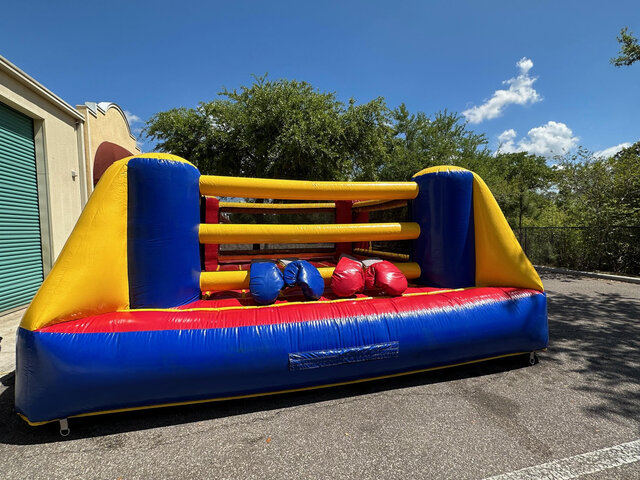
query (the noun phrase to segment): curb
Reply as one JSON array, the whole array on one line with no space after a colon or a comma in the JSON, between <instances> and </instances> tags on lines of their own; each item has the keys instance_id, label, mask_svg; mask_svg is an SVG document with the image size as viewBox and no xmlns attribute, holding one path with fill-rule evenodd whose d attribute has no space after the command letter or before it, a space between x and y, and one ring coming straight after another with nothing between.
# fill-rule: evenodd
<instances>
[{"instance_id":1,"label":"curb","mask_svg":"<svg viewBox=\"0 0 640 480\"><path fill-rule=\"evenodd\" d=\"M611 274L592 272L578 271L564 268L536 265L535 268L543 272L561 273L563 274L575 276L582 276L594 278L610 280L628 283L640 284L640 277L633 277Z\"/></svg>"}]
</instances>

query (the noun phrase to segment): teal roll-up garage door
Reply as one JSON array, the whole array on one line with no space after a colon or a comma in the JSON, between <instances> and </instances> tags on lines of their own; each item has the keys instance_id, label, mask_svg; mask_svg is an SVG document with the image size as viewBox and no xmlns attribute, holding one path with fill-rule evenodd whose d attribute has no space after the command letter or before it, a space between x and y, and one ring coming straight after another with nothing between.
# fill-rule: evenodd
<instances>
[{"instance_id":1,"label":"teal roll-up garage door","mask_svg":"<svg viewBox=\"0 0 640 480\"><path fill-rule=\"evenodd\" d=\"M0 103L0 312L29 303L43 279L37 181L34 142L33 120Z\"/></svg>"}]
</instances>

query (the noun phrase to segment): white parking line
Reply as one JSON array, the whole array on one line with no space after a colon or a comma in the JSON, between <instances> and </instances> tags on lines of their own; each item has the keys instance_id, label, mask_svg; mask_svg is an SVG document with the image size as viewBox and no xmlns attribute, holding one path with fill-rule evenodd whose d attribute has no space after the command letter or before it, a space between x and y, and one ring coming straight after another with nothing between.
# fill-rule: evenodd
<instances>
[{"instance_id":1,"label":"white parking line","mask_svg":"<svg viewBox=\"0 0 640 480\"><path fill-rule=\"evenodd\" d=\"M630 442L558 460L487 478L484 480L565 480L574 479L584 475L595 473L608 469L640 461L640 439Z\"/></svg>"}]
</instances>

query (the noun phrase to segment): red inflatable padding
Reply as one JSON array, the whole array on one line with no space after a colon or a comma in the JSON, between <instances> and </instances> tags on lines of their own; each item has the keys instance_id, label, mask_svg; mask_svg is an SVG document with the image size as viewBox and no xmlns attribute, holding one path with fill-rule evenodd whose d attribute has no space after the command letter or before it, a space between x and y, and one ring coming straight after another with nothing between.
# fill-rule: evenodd
<instances>
[{"instance_id":1,"label":"red inflatable padding","mask_svg":"<svg viewBox=\"0 0 640 480\"><path fill-rule=\"evenodd\" d=\"M387 295L394 296L401 295L407 289L408 285L407 279L399 269L389 261L383 260L370 265L366 270L365 279L367 289L374 288L380 288Z\"/></svg>"},{"instance_id":2,"label":"red inflatable padding","mask_svg":"<svg viewBox=\"0 0 640 480\"><path fill-rule=\"evenodd\" d=\"M67 321L38 329L43 332L74 333L100 333L147 331L245 327L250 326L343 319L347 320L362 317L423 311L426 319L445 311L463 308L469 311L472 306L504 302L517 308L513 302L521 298L545 294L534 290L511 288L482 287L465 290L409 296L390 297L378 297L371 299L333 302L329 301L296 303L290 305L244 308L180 310L147 310L116 312Z\"/></svg>"},{"instance_id":3,"label":"red inflatable padding","mask_svg":"<svg viewBox=\"0 0 640 480\"><path fill-rule=\"evenodd\" d=\"M362 263L350 257L342 256L335 268L331 278L331 288L334 294L341 297L348 297L364 290L365 283L364 272Z\"/></svg>"}]
</instances>

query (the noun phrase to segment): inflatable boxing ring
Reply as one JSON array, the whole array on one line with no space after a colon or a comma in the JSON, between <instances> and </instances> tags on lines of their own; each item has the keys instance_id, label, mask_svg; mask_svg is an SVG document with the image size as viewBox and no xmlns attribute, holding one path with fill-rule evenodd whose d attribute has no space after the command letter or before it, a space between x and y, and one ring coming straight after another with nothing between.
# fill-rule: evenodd
<instances>
[{"instance_id":1,"label":"inflatable boxing ring","mask_svg":"<svg viewBox=\"0 0 640 480\"><path fill-rule=\"evenodd\" d=\"M548 341L546 298L540 278L529 262L485 183L473 172L450 166L424 169L407 182L317 182L205 176L186 160L167 154L145 154L121 160L111 165L99 182L58 259L25 314L17 333L16 410L30 424L65 421L68 417L284 392L393 376L544 349ZM312 264L327 283L318 300L306 300L297 287L283 291L272 305L258 305L247 291L257 259L291 256L290 244L329 244L330 248L296 248L295 256ZM409 281L409 287L401 295L389 296L368 290L343 299L332 293L330 281L341 253L360 260L375 257L391 260ZM333 212L335 224L227 224L229 213L264 213ZM408 205L411 222L369 223L369 211ZM372 250L370 241L411 240L411 255ZM272 250L227 250L230 244L288 244ZM225 200L232 198L273 199L279 202L251 203Z\"/></svg>"}]
</instances>

